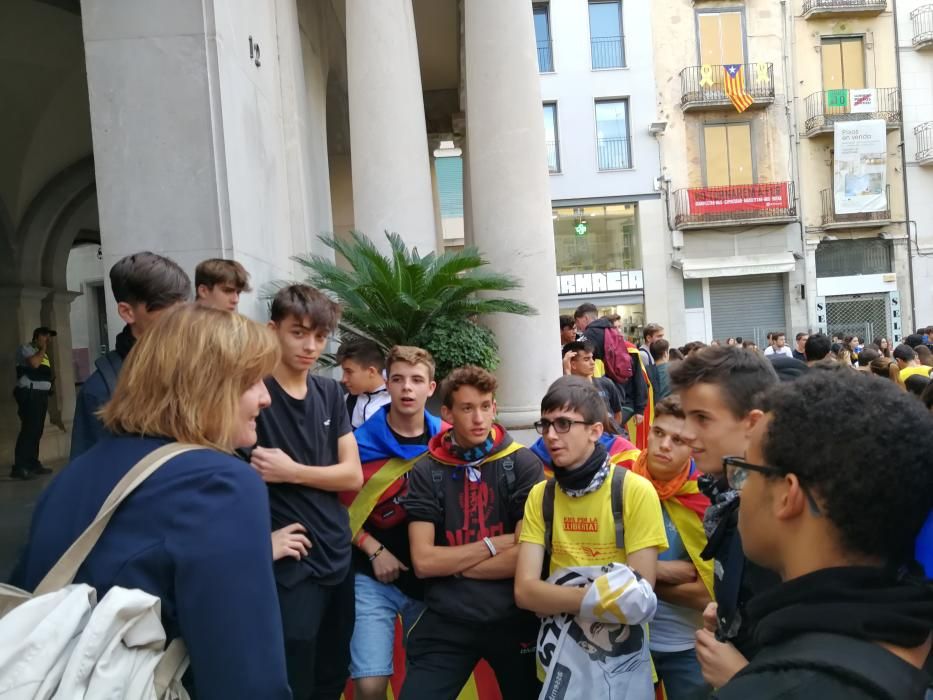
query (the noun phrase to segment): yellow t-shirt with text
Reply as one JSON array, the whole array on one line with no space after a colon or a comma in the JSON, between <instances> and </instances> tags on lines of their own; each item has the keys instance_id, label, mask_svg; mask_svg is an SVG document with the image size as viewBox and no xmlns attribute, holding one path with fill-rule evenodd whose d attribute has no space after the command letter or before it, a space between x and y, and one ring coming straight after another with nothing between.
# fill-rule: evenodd
<instances>
[{"instance_id":1,"label":"yellow t-shirt with text","mask_svg":"<svg viewBox=\"0 0 933 700\"><path fill-rule=\"evenodd\" d=\"M624 550L617 549L611 499L612 477L611 472L597 491L578 498L567 496L559 488L555 488L554 519L552 529L552 553L549 574L564 567L602 565L614 562L627 563L627 553L655 546L660 552L669 548L659 498L651 482L630 471L626 476L623 488L623 508ZM545 529L542 510L545 482L540 482L533 487L526 501L520 541L545 546Z\"/></svg>"}]
</instances>

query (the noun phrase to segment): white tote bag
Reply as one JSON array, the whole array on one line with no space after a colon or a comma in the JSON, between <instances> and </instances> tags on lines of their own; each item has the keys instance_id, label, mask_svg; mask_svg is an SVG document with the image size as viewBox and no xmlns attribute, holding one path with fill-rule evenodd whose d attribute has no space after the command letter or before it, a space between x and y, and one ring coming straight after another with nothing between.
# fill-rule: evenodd
<instances>
[{"instance_id":1,"label":"white tote bag","mask_svg":"<svg viewBox=\"0 0 933 700\"><path fill-rule=\"evenodd\" d=\"M93 521L44 578L33 594L7 585L0 585L0 700L68 700L114 698L129 700L188 700L180 680L189 663L183 642L178 638L165 647L166 637L161 621L160 599L142 591L112 587L99 603L94 589L87 585L72 583L75 575L99 539L114 512L125 499L156 470L175 456L201 447L173 442L152 452L132 468L115 487Z\"/></svg>"}]
</instances>

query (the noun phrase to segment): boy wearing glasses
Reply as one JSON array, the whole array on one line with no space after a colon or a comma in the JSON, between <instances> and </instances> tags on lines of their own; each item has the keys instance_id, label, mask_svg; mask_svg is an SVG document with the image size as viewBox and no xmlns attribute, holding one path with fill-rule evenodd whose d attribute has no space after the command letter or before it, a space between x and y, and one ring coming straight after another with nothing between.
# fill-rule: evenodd
<instances>
[{"instance_id":1,"label":"boy wearing glasses","mask_svg":"<svg viewBox=\"0 0 933 700\"><path fill-rule=\"evenodd\" d=\"M534 486L526 503L515 578L515 595L518 605L545 618L537 654L546 675L545 692L556 692L561 685L570 685L596 692L598 697L652 698L654 693L644 624L652 618L657 602L654 591L659 552L668 548L658 495L648 480L614 464L601 440L605 405L593 384L579 377L566 376L553 383L541 403L541 419L536 425L553 463L555 479ZM601 665L573 663L582 660L575 647L560 643L578 628L585 631L595 626L613 631L609 636L626 639Z\"/></svg>"},{"instance_id":2,"label":"boy wearing glasses","mask_svg":"<svg viewBox=\"0 0 933 700\"><path fill-rule=\"evenodd\" d=\"M712 501L704 517L704 528L710 542L701 556L715 561L714 596L716 602L706 610L707 623L715 627L715 638L696 649L706 680L715 687L720 687L747 663L756 650L753 640L753 624L744 608L755 594L777 585L778 579L773 573L746 560L737 528L739 501L738 492L729 486L723 471L723 459L728 456L745 456L748 444L748 436L762 415L755 402L758 395L777 384L779 379L770 361L759 353L731 346L705 348L692 354L671 370L672 388L679 393L686 420L682 439L690 444L695 462L704 475L700 480L700 488Z\"/></svg>"},{"instance_id":3,"label":"boy wearing glasses","mask_svg":"<svg viewBox=\"0 0 933 700\"><path fill-rule=\"evenodd\" d=\"M536 676L534 651L538 622L534 616L517 608L512 594L517 554L517 534L521 531L526 498L533 485L544 479L541 463L531 451L515 442L502 426L496 424L495 377L479 367L471 366L455 369L443 383L441 416L452 427L435 435L428 444L428 454L415 463L410 475L408 495L403 501L409 520L408 530L414 574L425 580L425 611L408 634L406 678L400 694L401 700L455 700L480 659L485 659L493 669L503 697L512 700L535 700L541 688Z\"/></svg>"},{"instance_id":4,"label":"boy wearing glasses","mask_svg":"<svg viewBox=\"0 0 933 700\"><path fill-rule=\"evenodd\" d=\"M752 429L744 459L726 458L726 471L732 487L741 492L739 530L747 557L781 575L782 584L755 597L748 605L763 649L716 695L720 700L796 698L920 698L926 696L931 678L922 670L929 657L933 624L933 586L914 569L913 543L931 507L933 470L910 467L927 463L933 447L933 424L921 404L906 396L893 384L841 369L816 372L767 392L760 406L764 412ZM711 632L700 631L697 648L713 640ZM896 415L882 430L878 421Z\"/></svg>"}]
</instances>

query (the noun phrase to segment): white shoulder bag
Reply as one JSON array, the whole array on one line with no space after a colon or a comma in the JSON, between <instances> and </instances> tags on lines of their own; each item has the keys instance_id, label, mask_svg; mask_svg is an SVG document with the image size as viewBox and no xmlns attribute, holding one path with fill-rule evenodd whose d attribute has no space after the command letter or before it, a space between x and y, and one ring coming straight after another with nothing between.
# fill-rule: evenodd
<instances>
[{"instance_id":1,"label":"white shoulder bag","mask_svg":"<svg viewBox=\"0 0 933 700\"><path fill-rule=\"evenodd\" d=\"M116 485L90 525L69 548L31 594L15 587L0 584L0 700L71 700L121 697L126 700L189 700L180 680L189 663L186 649L181 639L173 640L166 649L166 635L162 625L160 599L137 589L111 588L98 604L96 590L85 584L73 584L74 577L98 541L116 509L145 480L173 457L201 447L173 442L154 451L137 463Z\"/></svg>"}]
</instances>

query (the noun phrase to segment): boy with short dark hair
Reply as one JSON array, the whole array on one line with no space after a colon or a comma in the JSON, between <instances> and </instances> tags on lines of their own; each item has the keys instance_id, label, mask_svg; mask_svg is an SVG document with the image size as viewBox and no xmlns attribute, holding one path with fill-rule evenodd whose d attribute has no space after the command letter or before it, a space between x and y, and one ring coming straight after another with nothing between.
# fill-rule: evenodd
<instances>
[{"instance_id":1,"label":"boy with short dark hair","mask_svg":"<svg viewBox=\"0 0 933 700\"><path fill-rule=\"evenodd\" d=\"M414 465L409 482L409 495L403 502L408 513L412 562L417 576L426 580L426 610L409 634L407 671L400 700L455 700L480 658L487 660L495 674L503 697L512 700L536 700L540 689L536 676L534 651L538 622L534 616L516 608L513 592L518 534L521 528L526 498L533 485L543 479L542 464L529 450L515 442L502 426L495 423L497 382L494 376L479 367L469 366L456 369L444 381L442 417L452 427L432 437L428 454Z\"/></svg>"},{"instance_id":2,"label":"boy with short dark hair","mask_svg":"<svg viewBox=\"0 0 933 700\"><path fill-rule=\"evenodd\" d=\"M250 275L240 263L234 260L214 258L203 261L198 264L195 273L195 292L197 302L221 310L236 311L242 294L252 291L249 283Z\"/></svg>"},{"instance_id":3,"label":"boy with short dark hair","mask_svg":"<svg viewBox=\"0 0 933 700\"><path fill-rule=\"evenodd\" d=\"M672 386L679 394L686 418L683 439L689 443L698 468L704 473L699 486L712 502L704 518L704 526L710 542L702 556L715 561L715 588L717 633L716 645L708 655L700 657L706 678L715 687L720 686L742 667L757 650L753 640L754 622L746 612L748 602L755 595L776 585L778 581L774 574L746 561L737 529L738 513L738 493L730 487L723 470L723 459L728 456L744 454L748 443L748 435L762 414L755 410L757 395L778 383L779 379L771 362L760 353L728 346L715 348L705 348L689 356L671 370Z\"/></svg>"},{"instance_id":4,"label":"boy with short dark hair","mask_svg":"<svg viewBox=\"0 0 933 700\"><path fill-rule=\"evenodd\" d=\"M593 383L608 408L608 415L618 428L618 432L623 432L621 425L624 398L618 385L606 376L594 378L595 364L594 352L595 348L589 340L571 342L563 347L563 362L565 374L581 377Z\"/></svg>"},{"instance_id":5,"label":"boy with short dark hair","mask_svg":"<svg viewBox=\"0 0 933 700\"><path fill-rule=\"evenodd\" d=\"M320 291L306 285L293 285L279 290L272 303L270 326L277 336L282 350L281 360L273 375L265 380L272 402L257 418L258 445L251 453L251 464L269 486L274 548L290 547L290 552L275 561L274 568L282 614L289 681L295 700L339 699L348 675L354 614L354 583L351 571L351 537L348 514L338 498L338 492L359 490L363 481L356 441L352 433L339 384L335 380L310 373L338 322L340 307ZM303 532L312 546L294 548L294 541Z\"/></svg>"},{"instance_id":6,"label":"boy with short dark hair","mask_svg":"<svg viewBox=\"0 0 933 700\"><path fill-rule=\"evenodd\" d=\"M339 348L336 357L337 364L343 369L341 382L347 390L346 402L351 424L354 429L358 428L371 416L391 401L383 375L386 365L384 353L376 343L367 339L359 338L343 343Z\"/></svg>"},{"instance_id":7,"label":"boy with short dark hair","mask_svg":"<svg viewBox=\"0 0 933 700\"><path fill-rule=\"evenodd\" d=\"M659 552L668 548L658 495L648 480L614 464L601 441L603 403L593 385L578 377L566 376L553 383L541 403L541 420L535 424L551 457L555 479L534 486L526 503L515 578L515 598L519 606L545 618L536 651L545 675L544 697L561 697L572 688L574 697L638 698L654 698L645 624L653 617L657 602L654 590Z\"/></svg>"},{"instance_id":8,"label":"boy with short dark hair","mask_svg":"<svg viewBox=\"0 0 933 700\"><path fill-rule=\"evenodd\" d=\"M933 423L922 405L890 383L839 368L809 373L792 384L775 387L765 394L744 455L726 459L726 477L741 494L739 529L747 558L781 575L782 584L753 598L748 610L757 621L756 638L763 648L740 673L718 690L720 700L772 700L793 698L900 699L927 697L931 678L921 669L928 663L933 625L933 585L913 571L914 541L931 509L933 471L910 466L926 464L933 449ZM716 641L708 630L698 634L698 655Z\"/></svg>"},{"instance_id":9,"label":"boy with short dark hair","mask_svg":"<svg viewBox=\"0 0 933 700\"><path fill-rule=\"evenodd\" d=\"M575 341L577 338L576 324L573 316L567 315L562 315L559 317L560 331L560 338L561 346L564 346L568 343Z\"/></svg>"},{"instance_id":10,"label":"boy with short dark hair","mask_svg":"<svg viewBox=\"0 0 933 700\"><path fill-rule=\"evenodd\" d=\"M116 385L123 362L135 343L165 310L188 300L191 294L191 282L184 270L171 259L147 251L126 256L113 265L109 275L118 313L127 324L116 339L115 349L99 357L95 363L95 372L85 381L77 395L71 445L70 459L74 459L85 452L108 434L97 416L97 411L109 400Z\"/></svg>"}]
</instances>

